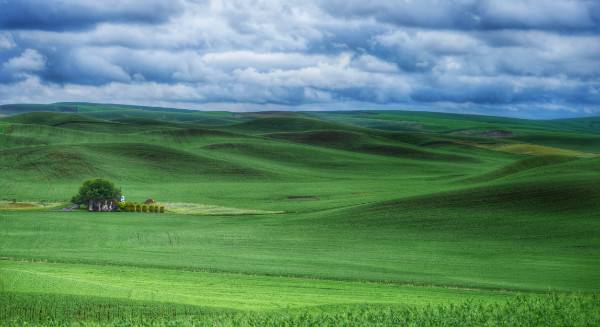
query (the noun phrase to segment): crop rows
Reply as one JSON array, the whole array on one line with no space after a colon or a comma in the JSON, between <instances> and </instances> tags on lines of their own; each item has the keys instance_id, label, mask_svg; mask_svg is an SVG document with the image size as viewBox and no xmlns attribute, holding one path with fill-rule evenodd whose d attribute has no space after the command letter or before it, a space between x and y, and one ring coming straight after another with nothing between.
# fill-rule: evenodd
<instances>
[{"instance_id":1,"label":"crop rows","mask_svg":"<svg viewBox=\"0 0 600 327\"><path fill-rule=\"evenodd\" d=\"M66 296L14 293L0 293L0 325L12 325L19 326L23 324L58 325L70 322L87 323L130 322L139 322L166 318L173 319L179 316L199 316L208 313L202 307L158 302L137 301L76 296Z\"/></svg>"},{"instance_id":2,"label":"crop rows","mask_svg":"<svg viewBox=\"0 0 600 327\"><path fill-rule=\"evenodd\" d=\"M458 304L417 306L376 306L362 305L335 310L331 312L314 310L299 312L249 313L239 313L210 311L199 307L168 304L111 300L74 297L53 297L45 295L41 298L31 295L1 294L2 300L5 304L0 309L0 325L11 326L19 326L24 324L57 325L102 325L125 326L147 325L168 326L355 326L553 326L598 326L600 322L600 298L596 295L590 296L540 295L532 296L522 295L502 303L487 304L470 300Z\"/></svg>"}]
</instances>

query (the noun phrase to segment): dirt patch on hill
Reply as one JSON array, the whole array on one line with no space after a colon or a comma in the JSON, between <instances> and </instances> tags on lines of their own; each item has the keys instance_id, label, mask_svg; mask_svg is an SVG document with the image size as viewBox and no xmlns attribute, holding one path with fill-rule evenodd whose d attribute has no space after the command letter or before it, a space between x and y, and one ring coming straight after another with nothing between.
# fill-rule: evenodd
<instances>
[{"instance_id":1,"label":"dirt patch on hill","mask_svg":"<svg viewBox=\"0 0 600 327\"><path fill-rule=\"evenodd\" d=\"M473 130L458 130L451 133L449 134L453 135L468 136L472 136L488 138L497 138L510 137L517 136L518 134L510 131L504 130L487 130L482 132Z\"/></svg>"},{"instance_id":2,"label":"dirt patch on hill","mask_svg":"<svg viewBox=\"0 0 600 327\"><path fill-rule=\"evenodd\" d=\"M512 137L517 136L517 134L513 132L504 130L488 130L478 134L479 137L488 137L495 138Z\"/></svg>"},{"instance_id":3,"label":"dirt patch on hill","mask_svg":"<svg viewBox=\"0 0 600 327\"><path fill-rule=\"evenodd\" d=\"M288 118L298 118L313 119L301 113L281 111L264 111L266 112L246 113L232 113L232 117L253 118L281 118L279 117Z\"/></svg>"},{"instance_id":4,"label":"dirt patch on hill","mask_svg":"<svg viewBox=\"0 0 600 327\"><path fill-rule=\"evenodd\" d=\"M244 144L224 143L220 143L218 144L213 144L201 147L203 148L201 149L216 150L223 150L221 149L230 150L242 148L247 148L248 146Z\"/></svg>"},{"instance_id":5,"label":"dirt patch on hill","mask_svg":"<svg viewBox=\"0 0 600 327\"><path fill-rule=\"evenodd\" d=\"M59 150L47 154L46 156L55 158L63 160L65 160L84 161L84 158L77 154Z\"/></svg>"},{"instance_id":6,"label":"dirt patch on hill","mask_svg":"<svg viewBox=\"0 0 600 327\"><path fill-rule=\"evenodd\" d=\"M320 146L326 146L338 148L342 147L345 148L352 147L356 144L365 142L362 135L356 133L341 131L308 131L310 132L290 133L275 133L266 135L267 137L294 142Z\"/></svg>"},{"instance_id":7,"label":"dirt patch on hill","mask_svg":"<svg viewBox=\"0 0 600 327\"><path fill-rule=\"evenodd\" d=\"M315 196L288 196L287 199L290 200L319 200L319 198Z\"/></svg>"}]
</instances>

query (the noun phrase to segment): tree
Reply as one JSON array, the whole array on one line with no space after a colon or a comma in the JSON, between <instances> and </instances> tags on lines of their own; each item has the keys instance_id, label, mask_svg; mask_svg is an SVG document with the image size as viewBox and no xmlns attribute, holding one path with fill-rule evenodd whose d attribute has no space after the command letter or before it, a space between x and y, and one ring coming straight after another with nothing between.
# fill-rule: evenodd
<instances>
[{"instance_id":1,"label":"tree","mask_svg":"<svg viewBox=\"0 0 600 327\"><path fill-rule=\"evenodd\" d=\"M72 199L87 205L89 211L113 211L121 196L119 188L115 187L114 183L108 180L99 178L85 180L79 189L79 193L75 195ZM74 200L73 202L77 204Z\"/></svg>"},{"instance_id":2,"label":"tree","mask_svg":"<svg viewBox=\"0 0 600 327\"><path fill-rule=\"evenodd\" d=\"M85 203L82 196L80 194L76 194L78 195L74 195L71 199L71 201L74 205L75 203L79 209L83 203Z\"/></svg>"}]
</instances>

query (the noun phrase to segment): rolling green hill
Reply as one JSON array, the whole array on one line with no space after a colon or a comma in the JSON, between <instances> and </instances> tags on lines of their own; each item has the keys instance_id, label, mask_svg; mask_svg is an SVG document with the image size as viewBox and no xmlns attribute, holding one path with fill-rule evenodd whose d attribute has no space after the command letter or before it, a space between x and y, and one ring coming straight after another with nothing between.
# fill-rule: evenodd
<instances>
[{"instance_id":1,"label":"rolling green hill","mask_svg":"<svg viewBox=\"0 0 600 327\"><path fill-rule=\"evenodd\" d=\"M541 315L550 317L550 312L574 312L591 322L596 311L571 307L589 308L600 291L600 139L598 119L537 121L481 116L393 111L284 113L276 112L238 114L85 103L64 103L51 105L1 105L0 111L0 156L0 300L10 304L0 309L0 323L31 323L83 321L82 310L103 322L149 316L174 320L173 314L225 321L261 321L286 317L347 317L363 312L355 324L364 325L369 312L426 315L417 308L432 304L437 313L471 298L480 301L468 310L508 310L522 301L530 309L543 302L529 293L558 297L550 300L568 307L543 306ZM132 213L89 213L81 208L66 213L48 210L66 206L85 178L108 178L121 188L127 201L143 202L149 197L166 206L166 214ZM565 304L571 298L579 304Z\"/></svg>"}]
</instances>

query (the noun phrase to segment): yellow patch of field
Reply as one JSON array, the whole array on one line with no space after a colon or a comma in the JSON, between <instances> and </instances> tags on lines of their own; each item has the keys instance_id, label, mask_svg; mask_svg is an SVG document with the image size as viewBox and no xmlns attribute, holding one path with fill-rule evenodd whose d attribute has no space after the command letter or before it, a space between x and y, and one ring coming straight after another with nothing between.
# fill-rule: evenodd
<instances>
[{"instance_id":1,"label":"yellow patch of field","mask_svg":"<svg viewBox=\"0 0 600 327\"><path fill-rule=\"evenodd\" d=\"M552 147L529 144L495 144L491 145L487 144L480 144L475 146L486 149L505 152L518 154L539 155L559 155L579 157L594 157L599 156L596 154L575 151L556 148Z\"/></svg>"},{"instance_id":2,"label":"yellow patch of field","mask_svg":"<svg viewBox=\"0 0 600 327\"><path fill-rule=\"evenodd\" d=\"M186 203L178 202L176 203L162 203L165 207L166 212L171 213L193 215L210 216L233 215L249 215L268 214L283 213L283 211L267 211L251 209L235 208L193 203Z\"/></svg>"},{"instance_id":3,"label":"yellow patch of field","mask_svg":"<svg viewBox=\"0 0 600 327\"><path fill-rule=\"evenodd\" d=\"M21 202L13 201L0 201L0 210L24 210L39 209L43 210L44 209L48 209L60 206L66 204L62 202L39 202L25 201Z\"/></svg>"}]
</instances>

